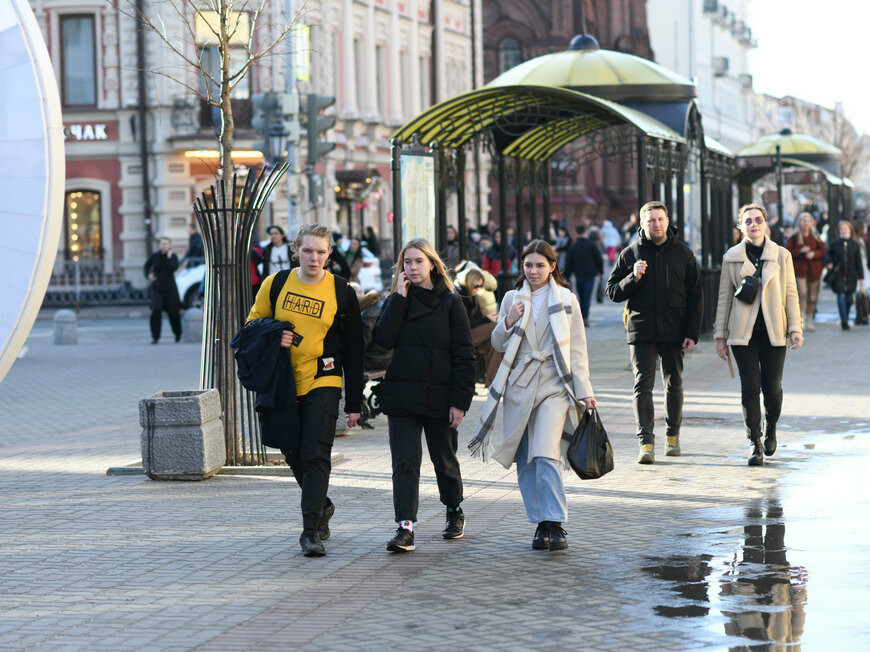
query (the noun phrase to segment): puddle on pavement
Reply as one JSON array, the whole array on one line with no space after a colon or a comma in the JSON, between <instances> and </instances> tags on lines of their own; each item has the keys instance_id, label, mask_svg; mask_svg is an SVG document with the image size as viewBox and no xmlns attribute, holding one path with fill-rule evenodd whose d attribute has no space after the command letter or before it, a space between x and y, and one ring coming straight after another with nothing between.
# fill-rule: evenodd
<instances>
[{"instance_id":1,"label":"puddle on pavement","mask_svg":"<svg viewBox=\"0 0 870 652\"><path fill-rule=\"evenodd\" d=\"M678 621L681 628L701 627L733 650L762 649L814 649L816 645L832 648L870 649L870 633L864 606L870 581L867 556L870 551L870 525L865 517L870 500L865 468L870 464L870 435L866 431L829 434L809 442L825 454L795 466L766 497L751 501L742 508L702 510L704 517L725 521L729 526L680 534L681 539L705 553L644 558L641 568L644 574L661 581L665 590L649 602L653 614Z\"/></svg>"}]
</instances>

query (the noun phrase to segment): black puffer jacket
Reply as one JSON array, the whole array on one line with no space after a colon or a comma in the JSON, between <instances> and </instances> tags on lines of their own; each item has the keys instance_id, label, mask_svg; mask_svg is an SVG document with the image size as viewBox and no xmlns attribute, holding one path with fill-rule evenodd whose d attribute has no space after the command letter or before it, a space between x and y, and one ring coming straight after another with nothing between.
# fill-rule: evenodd
<instances>
[{"instance_id":1,"label":"black puffer jacket","mask_svg":"<svg viewBox=\"0 0 870 652\"><path fill-rule=\"evenodd\" d=\"M374 331L375 342L387 349L394 349L382 386L381 404L386 415L403 416L412 415L447 419L450 406L468 411L474 394L475 367L469 321L461 299L449 291L443 279L438 276L431 291L412 285L406 298L394 291L386 300Z\"/></svg>"},{"instance_id":2,"label":"black puffer jacket","mask_svg":"<svg viewBox=\"0 0 870 652\"><path fill-rule=\"evenodd\" d=\"M854 293L857 287L857 281L864 278L863 265L858 242L841 238L837 238L830 247L825 258L825 263L834 265L831 277L831 287L834 292L840 294L849 294Z\"/></svg>"},{"instance_id":3,"label":"black puffer jacket","mask_svg":"<svg viewBox=\"0 0 870 652\"><path fill-rule=\"evenodd\" d=\"M638 239L620 253L606 285L606 293L611 300L618 303L627 301L628 310L627 333L628 342L663 342L682 343L686 337L698 342L702 313L702 293L698 265L694 253L676 237L676 229L670 228L665 243L658 248L640 229ZM633 265L639 260L647 261L647 270L640 279L633 279Z\"/></svg>"}]
</instances>

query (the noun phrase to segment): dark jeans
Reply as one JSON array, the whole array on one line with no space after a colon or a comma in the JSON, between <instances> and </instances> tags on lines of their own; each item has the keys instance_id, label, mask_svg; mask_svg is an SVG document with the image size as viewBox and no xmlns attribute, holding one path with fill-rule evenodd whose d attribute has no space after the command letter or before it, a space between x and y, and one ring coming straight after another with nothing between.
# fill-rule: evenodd
<instances>
[{"instance_id":1,"label":"dark jeans","mask_svg":"<svg viewBox=\"0 0 870 652\"><path fill-rule=\"evenodd\" d=\"M853 293L836 293L839 314L842 325L848 323L849 315L853 301Z\"/></svg>"},{"instance_id":2,"label":"dark jeans","mask_svg":"<svg viewBox=\"0 0 870 652\"><path fill-rule=\"evenodd\" d=\"M745 427L749 440L761 439L761 418L760 393L764 395L765 420L770 424L776 424L781 413L783 394L781 384L786 353L786 346L773 346L770 342L766 328L758 328L754 332L747 346L731 346L735 361L739 370L741 385L741 397Z\"/></svg>"},{"instance_id":3,"label":"dark jeans","mask_svg":"<svg viewBox=\"0 0 870 652\"><path fill-rule=\"evenodd\" d=\"M591 302L594 292L596 277L576 278L576 287L582 315L584 321L588 321Z\"/></svg>"},{"instance_id":4,"label":"dark jeans","mask_svg":"<svg viewBox=\"0 0 870 652\"><path fill-rule=\"evenodd\" d=\"M301 508L303 520L303 529L308 532L317 530L326 503L329 479L331 468L331 454L341 393L341 388L315 388L305 395L297 398L301 427L301 442L298 450L281 449L301 489Z\"/></svg>"},{"instance_id":5,"label":"dark jeans","mask_svg":"<svg viewBox=\"0 0 870 652\"><path fill-rule=\"evenodd\" d=\"M427 418L420 416L388 416L389 438L393 472L393 498L396 523L405 520L416 521L419 499L419 486L422 457L421 431L425 433L430 458L434 466L441 502L448 507L457 507L463 499L463 487L459 464L456 454L458 446L458 434L456 429L450 428L447 418Z\"/></svg>"},{"instance_id":6,"label":"dark jeans","mask_svg":"<svg viewBox=\"0 0 870 652\"><path fill-rule=\"evenodd\" d=\"M667 435L679 435L682 420L683 392L681 375L683 368L683 354L680 344L665 342L637 342L630 344L631 362L635 378L634 391L634 406L637 429L637 436L643 444L654 444L654 403L652 393L654 388L657 357L661 359L661 372L666 394L666 415Z\"/></svg>"}]
</instances>

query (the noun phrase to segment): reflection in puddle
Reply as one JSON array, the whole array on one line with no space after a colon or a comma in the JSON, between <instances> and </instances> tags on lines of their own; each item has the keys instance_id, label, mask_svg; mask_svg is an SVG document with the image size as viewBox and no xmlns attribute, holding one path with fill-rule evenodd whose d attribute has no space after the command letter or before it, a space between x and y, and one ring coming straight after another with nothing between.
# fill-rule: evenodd
<instances>
[{"instance_id":1,"label":"reflection in puddle","mask_svg":"<svg viewBox=\"0 0 870 652\"><path fill-rule=\"evenodd\" d=\"M746 509L740 549L727 557L706 555L651 558L642 571L672 584L668 587L680 598L672 604L656 605L652 608L658 615L672 618L701 617L718 612L725 620L725 633L730 636L742 638L754 647L759 643L798 644L804 628L807 574L805 568L788 564L782 506L778 500L764 500L753 503Z\"/></svg>"}]
</instances>

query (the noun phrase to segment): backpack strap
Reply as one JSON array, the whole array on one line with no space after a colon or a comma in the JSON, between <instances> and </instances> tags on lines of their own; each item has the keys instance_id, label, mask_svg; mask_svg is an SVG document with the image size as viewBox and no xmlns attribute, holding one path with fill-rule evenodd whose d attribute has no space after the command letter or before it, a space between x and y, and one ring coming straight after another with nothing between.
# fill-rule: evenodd
<instances>
[{"instance_id":1,"label":"backpack strap","mask_svg":"<svg viewBox=\"0 0 870 652\"><path fill-rule=\"evenodd\" d=\"M270 289L270 300L272 311L272 315L274 318L278 296L289 276L291 269L285 269L276 273L272 281Z\"/></svg>"},{"instance_id":2,"label":"backpack strap","mask_svg":"<svg viewBox=\"0 0 870 652\"><path fill-rule=\"evenodd\" d=\"M343 342L346 328L347 307L348 303L347 294L349 287L347 282L343 277L333 274L337 306L337 316L339 324L339 330Z\"/></svg>"}]
</instances>

